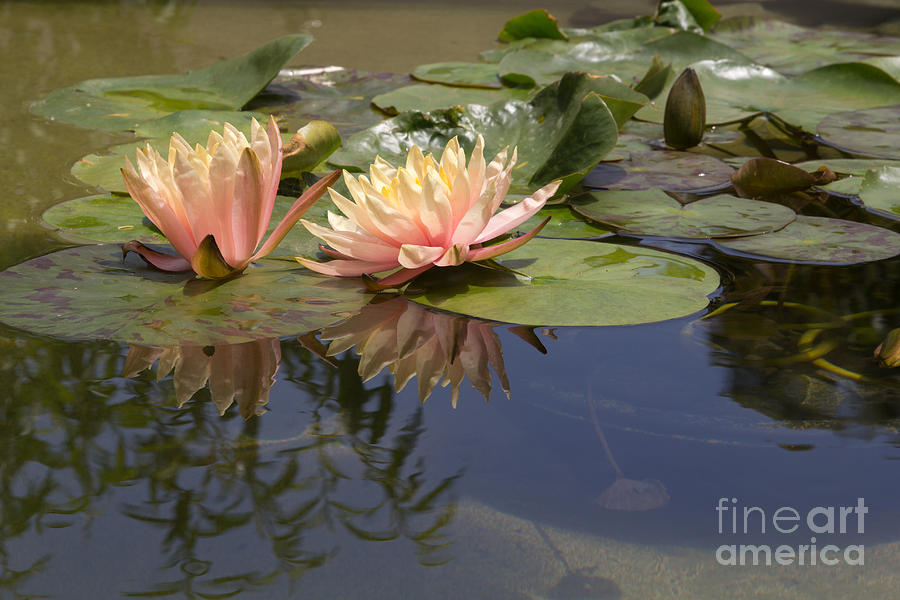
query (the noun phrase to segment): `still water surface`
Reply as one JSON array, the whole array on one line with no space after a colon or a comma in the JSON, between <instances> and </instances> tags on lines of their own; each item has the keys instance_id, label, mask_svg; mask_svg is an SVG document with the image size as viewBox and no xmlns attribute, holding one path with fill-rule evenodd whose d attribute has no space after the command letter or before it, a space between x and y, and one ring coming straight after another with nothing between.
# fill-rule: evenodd
<instances>
[{"instance_id":1,"label":"still water surface","mask_svg":"<svg viewBox=\"0 0 900 600\"><path fill-rule=\"evenodd\" d=\"M720 304L755 289L774 306L697 321L696 316L649 326L535 331L547 351L544 355L505 327L497 327L511 388L508 400L496 384L489 404L465 383L456 409L450 406L448 389L438 388L423 406L412 383L397 393L386 373L361 382L356 353L346 352L331 367L291 338L280 342L280 363L268 402L220 409L205 389L179 407L180 385L146 371L127 378L129 348L119 344L58 341L0 327L3 428L0 433L0 597L106 598L152 595L173 597L456 598L888 598L900 591L900 432L900 381L870 364L872 348L899 323L896 307L899 260L847 268L788 267L731 259ZM124 140L113 134L81 130L28 115L27 106L43 93L91 77L180 72L246 51L278 35L305 30L318 38L291 66L334 64L365 70L403 72L418 64L443 60L473 60L508 18L532 6L511 1L482 6L429 3L145 3L0 3L1 87L5 109L0 121L3 147L0 268L63 246L39 221L44 208L90 192L67 174L70 164L84 154ZM866 545L865 566L723 567L715 561L719 544L810 544L808 527L792 535L760 532L755 520L747 536L719 534L716 506L722 497L772 513L777 509L867 505L863 533L851 517L847 534L818 535L818 545ZM823 317L792 302L840 316L877 311L824 334L839 342L829 361L869 379L856 381L807 362L791 363L803 325ZM650 2L555 2L553 10L565 24L584 25L653 10ZM885 4L857 8L860 15L882 19ZM687 245L678 250L702 259L713 250ZM259 363L265 379L274 364L271 353ZM611 510L615 502L654 510Z\"/></svg>"}]
</instances>

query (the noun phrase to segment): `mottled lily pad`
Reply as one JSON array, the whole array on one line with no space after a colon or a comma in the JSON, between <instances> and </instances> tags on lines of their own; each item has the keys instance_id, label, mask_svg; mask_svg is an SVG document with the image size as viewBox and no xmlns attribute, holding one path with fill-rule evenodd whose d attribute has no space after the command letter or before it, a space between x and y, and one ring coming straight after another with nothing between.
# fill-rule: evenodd
<instances>
[{"instance_id":1,"label":"mottled lily pad","mask_svg":"<svg viewBox=\"0 0 900 600\"><path fill-rule=\"evenodd\" d=\"M683 205L659 189L642 191L615 191L595 192L591 194L592 201L573 204L573 209L583 216L631 234L698 239L745 236L776 231L794 220L796 215L790 208L777 204L740 198L725 194L702 199Z\"/></svg>"},{"instance_id":2,"label":"mottled lily pad","mask_svg":"<svg viewBox=\"0 0 900 600\"><path fill-rule=\"evenodd\" d=\"M730 186L730 177L734 170L728 165L720 160L710 156L685 152L662 150L664 151L632 152L628 160L601 163L584 178L583 183L586 187L622 190L642 190L656 188L681 192L721 188Z\"/></svg>"},{"instance_id":3,"label":"mottled lily pad","mask_svg":"<svg viewBox=\"0 0 900 600\"><path fill-rule=\"evenodd\" d=\"M900 105L895 105L865 110L851 111L828 115L818 125L818 134L828 144L854 154L900 160Z\"/></svg>"},{"instance_id":4,"label":"mottled lily pad","mask_svg":"<svg viewBox=\"0 0 900 600\"><path fill-rule=\"evenodd\" d=\"M222 282L192 280L189 275L161 273L142 266L137 260L123 263L120 248L114 244L71 248L31 260L0 272L0 322L38 334L77 339L107 339L130 343L163 346L177 344L229 344L296 334L329 325L358 310L370 300L358 280L327 278L296 267L293 261L264 260L250 267L242 276Z\"/></svg>"},{"instance_id":5,"label":"mottled lily pad","mask_svg":"<svg viewBox=\"0 0 900 600\"><path fill-rule=\"evenodd\" d=\"M859 199L867 208L894 219L900 219L900 167L894 166L885 166L867 172L862 182L859 193Z\"/></svg>"},{"instance_id":6,"label":"mottled lily pad","mask_svg":"<svg viewBox=\"0 0 900 600\"><path fill-rule=\"evenodd\" d=\"M470 151L478 134L484 135L485 153L488 159L505 146L517 146L519 161L512 173L511 193L530 193L537 188L558 178L563 180L562 190L568 189L577 182L613 148L617 134L615 119L606 104L594 90L596 79L584 74L570 74L559 82L545 88L528 102L513 100L488 106L478 105L427 112L407 112L353 136L328 161L334 165L366 171L377 154L394 165L404 164L408 149L413 145L439 156L450 139L457 135L462 146Z\"/></svg>"},{"instance_id":7,"label":"mottled lily pad","mask_svg":"<svg viewBox=\"0 0 900 600\"><path fill-rule=\"evenodd\" d=\"M529 220L518 226L516 233L524 234L531 231L548 217L552 218L541 230L538 236L544 238L567 239L576 239L599 238L613 235L613 231L608 228L591 221L585 220L566 205L545 206L545 207Z\"/></svg>"},{"instance_id":8,"label":"mottled lily pad","mask_svg":"<svg viewBox=\"0 0 900 600\"><path fill-rule=\"evenodd\" d=\"M779 231L763 235L727 240L717 240L716 245L729 252L737 252L771 260L829 265L849 265L892 258L900 253L900 235L887 229L867 224L836 219L798 215L795 221Z\"/></svg>"},{"instance_id":9,"label":"mottled lily pad","mask_svg":"<svg viewBox=\"0 0 900 600\"><path fill-rule=\"evenodd\" d=\"M145 244L156 244L167 243L165 238L143 214L139 206L130 197L115 195L97 195L64 202L48 209L42 216L47 225L57 228L62 237L76 243L124 243L134 239ZM270 256L290 256L301 255L313 258L318 251L320 242L302 226L294 226ZM277 196L267 235L276 227L296 199L291 197ZM324 226L328 225L327 212L331 202L317 202L304 214L304 218Z\"/></svg>"},{"instance_id":10,"label":"mottled lily pad","mask_svg":"<svg viewBox=\"0 0 900 600\"><path fill-rule=\"evenodd\" d=\"M649 249L590 241L534 239L522 247L499 258L500 263L532 278L526 280L509 272L468 265L458 268L433 268L408 288L406 292L414 301L441 309L486 319L531 325L562 326L594 326L639 324L682 317L704 309L709 301L708 296L718 288L719 278L715 270L690 258Z\"/></svg>"},{"instance_id":11,"label":"mottled lily pad","mask_svg":"<svg viewBox=\"0 0 900 600\"><path fill-rule=\"evenodd\" d=\"M298 52L312 41L312 35L298 34L276 39L244 55L223 61L183 75L157 75L89 80L52 92L31 108L35 114L83 127L110 130L133 130L145 121L186 109L232 110L241 109L278 74L280 68Z\"/></svg>"}]
</instances>

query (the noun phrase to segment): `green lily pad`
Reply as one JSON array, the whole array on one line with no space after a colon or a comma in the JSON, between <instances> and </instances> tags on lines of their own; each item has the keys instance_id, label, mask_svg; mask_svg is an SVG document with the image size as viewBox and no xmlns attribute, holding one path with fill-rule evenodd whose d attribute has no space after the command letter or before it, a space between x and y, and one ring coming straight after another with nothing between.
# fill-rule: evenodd
<instances>
[{"instance_id":1,"label":"green lily pad","mask_svg":"<svg viewBox=\"0 0 900 600\"><path fill-rule=\"evenodd\" d=\"M774 70L765 67L726 60L704 60L692 66L699 78L706 97L707 125L741 120L761 112L770 112L792 125L808 132L814 132L819 122L830 113L884 106L900 103L900 84L886 72L872 65L861 63L848 63L825 66L789 79ZM657 122L663 122L663 107L647 105L636 114L637 118Z\"/></svg>"},{"instance_id":2,"label":"green lily pad","mask_svg":"<svg viewBox=\"0 0 900 600\"><path fill-rule=\"evenodd\" d=\"M243 275L224 282L193 280L187 275L161 273L139 265L136 259L123 263L119 246L100 245L71 248L34 259L0 272L0 322L38 334L79 339L104 339L147 345L197 344L204 345L239 343L254 340L292 335L329 325L359 310L370 298L358 281L323 277L298 267L294 262L266 260L250 267Z\"/></svg>"},{"instance_id":3,"label":"green lily pad","mask_svg":"<svg viewBox=\"0 0 900 600\"><path fill-rule=\"evenodd\" d=\"M542 208L535 216L518 226L516 233L525 234L531 231L547 218L552 218L543 228L537 236L542 238L565 239L581 239L607 237L615 234L612 230L596 223L585 220L566 205L553 205Z\"/></svg>"},{"instance_id":4,"label":"green lily pad","mask_svg":"<svg viewBox=\"0 0 900 600\"><path fill-rule=\"evenodd\" d=\"M77 243L123 243L134 240L147 244L167 243L166 239L143 214L139 206L130 197L117 195L97 195L67 201L49 208L43 215L43 219L49 226L57 228L58 232L64 239ZM301 256L313 257L317 254L320 242L300 225L293 227L270 256ZM276 227L296 199L278 195L266 236ZM327 215L330 202L317 202L304 214L304 218L324 226L328 226Z\"/></svg>"},{"instance_id":5,"label":"green lily pad","mask_svg":"<svg viewBox=\"0 0 900 600\"><path fill-rule=\"evenodd\" d=\"M183 75L156 75L88 80L53 92L32 107L34 114L88 128L111 130L134 130L144 121L188 109L235 110L243 107L276 76L283 65L312 41L312 37L303 33L276 39L244 55L223 61Z\"/></svg>"},{"instance_id":6,"label":"green lily pad","mask_svg":"<svg viewBox=\"0 0 900 600\"><path fill-rule=\"evenodd\" d=\"M412 73L413 78L425 82L457 86L492 88L498 89L502 87L495 64L487 63L455 62L444 62L422 65L418 66Z\"/></svg>"},{"instance_id":7,"label":"green lily pad","mask_svg":"<svg viewBox=\"0 0 900 600\"><path fill-rule=\"evenodd\" d=\"M825 167L844 178L825 185L815 186L832 193L848 196L858 195L864 177L869 170L887 166L900 167L900 161L896 161L873 159L841 159L830 158L826 159L812 160L795 163L795 166L810 172L816 171L821 167Z\"/></svg>"},{"instance_id":8,"label":"green lily pad","mask_svg":"<svg viewBox=\"0 0 900 600\"><path fill-rule=\"evenodd\" d=\"M467 265L463 268L437 268L429 271L407 289L407 295L416 302L441 309L490 320L540 326L588 326L627 325L660 321L689 315L705 308L709 302L708 296L718 288L719 278L715 270L690 258L645 248L590 241L554 240L537 238L498 259L503 265L532 277L529 282L509 272Z\"/></svg>"},{"instance_id":9,"label":"green lily pad","mask_svg":"<svg viewBox=\"0 0 900 600\"><path fill-rule=\"evenodd\" d=\"M869 209L894 219L900 219L900 179L900 166L885 166L867 172L862 182L859 193L859 199Z\"/></svg>"},{"instance_id":10,"label":"green lily pad","mask_svg":"<svg viewBox=\"0 0 900 600\"><path fill-rule=\"evenodd\" d=\"M276 77L267 89L244 108L276 115L287 131L295 131L310 121L321 120L330 122L345 139L351 135L383 120L384 114L372 106L372 98L411 83L409 75L389 73L373 73L333 67L308 69L289 70Z\"/></svg>"},{"instance_id":11,"label":"green lily pad","mask_svg":"<svg viewBox=\"0 0 900 600\"><path fill-rule=\"evenodd\" d=\"M900 234L887 229L867 224L837 219L798 215L795 221L777 232L756 236L716 241L716 245L728 252L736 252L770 260L828 265L849 265L892 258L900 253Z\"/></svg>"},{"instance_id":12,"label":"green lily pad","mask_svg":"<svg viewBox=\"0 0 900 600\"><path fill-rule=\"evenodd\" d=\"M589 30L569 31L567 40L528 37L505 44L493 49L481 52L481 59L490 63L499 63L506 55L520 50L527 49L553 54L564 54L585 42L590 42L591 51L598 52L604 51L608 55L617 55L635 52L645 43L673 34L675 30L663 27L643 26L634 26L633 20L628 20L628 26L620 29L614 28L608 29L600 27Z\"/></svg>"},{"instance_id":13,"label":"green lily pad","mask_svg":"<svg viewBox=\"0 0 900 600\"><path fill-rule=\"evenodd\" d=\"M392 115L413 110L427 111L471 104L489 104L510 99L527 100L532 92L526 89L512 88L492 89L472 87L464 87L425 83L402 87L374 97L372 103L386 113Z\"/></svg>"},{"instance_id":14,"label":"green lily pad","mask_svg":"<svg viewBox=\"0 0 900 600\"><path fill-rule=\"evenodd\" d=\"M818 28L811 29L772 19L743 16L723 20L717 24L711 37L740 51L757 62L787 75L796 75L809 70L832 63L861 61L872 56L891 54L900 54L900 39L871 34Z\"/></svg>"},{"instance_id":15,"label":"green lily pad","mask_svg":"<svg viewBox=\"0 0 900 600\"><path fill-rule=\"evenodd\" d=\"M488 159L505 146L517 146L519 161L512 172L511 193L530 193L537 188L556 179L563 179L562 192L576 183L614 147L617 134L616 123L610 110L594 89L597 79L583 74L569 74L559 82L543 89L528 102L513 100L488 106L476 105L429 112L407 112L353 136L329 160L331 164L365 171L377 154L394 165L404 164L407 151L413 145L439 156L450 139L457 135L462 146L470 151L478 134L483 134L485 141L485 154Z\"/></svg>"},{"instance_id":16,"label":"green lily pad","mask_svg":"<svg viewBox=\"0 0 900 600\"><path fill-rule=\"evenodd\" d=\"M900 105L895 105L865 110L851 111L827 115L818 125L818 134L828 144L851 153L900 160Z\"/></svg>"},{"instance_id":17,"label":"green lily pad","mask_svg":"<svg viewBox=\"0 0 900 600\"><path fill-rule=\"evenodd\" d=\"M573 210L588 218L631 234L694 239L733 237L761 234L778 230L794 220L796 216L793 210L778 204L739 198L726 194L705 198L683 205L659 189L642 191L617 191L595 192L591 194L592 201L573 204Z\"/></svg>"},{"instance_id":18,"label":"green lily pad","mask_svg":"<svg viewBox=\"0 0 900 600\"><path fill-rule=\"evenodd\" d=\"M583 183L586 187L622 190L643 190L655 188L684 192L730 186L730 177L734 170L728 165L720 160L710 156L686 152L663 150L662 151L632 152L628 160L601 163L584 178Z\"/></svg>"},{"instance_id":19,"label":"green lily pad","mask_svg":"<svg viewBox=\"0 0 900 600\"><path fill-rule=\"evenodd\" d=\"M706 0L661 0L658 6L656 22L661 25L667 25L690 31L702 32L709 29L721 19L721 14Z\"/></svg>"}]
</instances>

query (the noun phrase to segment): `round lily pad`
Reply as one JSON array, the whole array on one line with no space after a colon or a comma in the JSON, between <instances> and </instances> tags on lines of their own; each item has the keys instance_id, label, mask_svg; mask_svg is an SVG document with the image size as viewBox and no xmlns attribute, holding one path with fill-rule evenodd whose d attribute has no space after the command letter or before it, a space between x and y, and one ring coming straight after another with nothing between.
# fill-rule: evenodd
<instances>
[{"instance_id":1,"label":"round lily pad","mask_svg":"<svg viewBox=\"0 0 900 600\"><path fill-rule=\"evenodd\" d=\"M867 224L837 219L798 215L795 221L779 231L763 235L716 241L716 245L728 252L736 252L778 261L795 262L829 265L849 265L892 258L900 253L900 234L887 229Z\"/></svg>"},{"instance_id":2,"label":"round lily pad","mask_svg":"<svg viewBox=\"0 0 900 600\"><path fill-rule=\"evenodd\" d=\"M708 296L718 288L719 278L715 270L693 259L645 248L590 241L535 239L520 248L502 256L497 262L524 275L471 265L455 268L434 268L412 283L405 293L415 301L441 309L486 319L531 325L560 326L588 326L627 325L660 321L689 315L705 308L709 302Z\"/></svg>"},{"instance_id":3,"label":"round lily pad","mask_svg":"<svg viewBox=\"0 0 900 600\"><path fill-rule=\"evenodd\" d=\"M420 83L402 87L374 97L372 103L386 113L393 115L412 110L427 111L471 104L491 104L495 102L510 99L527 100L530 94L529 90L513 88L491 89L480 87L465 87L426 83Z\"/></svg>"},{"instance_id":4,"label":"round lily pad","mask_svg":"<svg viewBox=\"0 0 900 600\"><path fill-rule=\"evenodd\" d=\"M530 219L518 226L516 233L524 234L531 231L549 216L550 220L541 230L538 236L544 238L579 239L605 237L613 235L612 230L594 222L584 220L567 205L555 205L553 206L546 206Z\"/></svg>"},{"instance_id":5,"label":"round lily pad","mask_svg":"<svg viewBox=\"0 0 900 600\"><path fill-rule=\"evenodd\" d=\"M573 210L588 218L632 234L699 239L755 235L778 230L794 220L796 216L793 210L778 204L740 198L726 194L702 199L683 205L659 189L641 191L608 191L591 193L591 202L575 204Z\"/></svg>"},{"instance_id":6,"label":"round lily pad","mask_svg":"<svg viewBox=\"0 0 900 600\"><path fill-rule=\"evenodd\" d=\"M860 187L859 198L867 208L894 219L900 219L900 171L900 167L885 166L881 168L868 171L865 176Z\"/></svg>"},{"instance_id":7,"label":"round lily pad","mask_svg":"<svg viewBox=\"0 0 900 600\"><path fill-rule=\"evenodd\" d=\"M297 334L329 325L360 309L370 298L358 280L327 278L298 267L294 261L263 260L235 278L220 283L193 279L191 275L163 273L143 266L135 258L123 263L120 248L112 244L71 248L30 260L0 273L0 322L35 333L74 339L106 339L146 345L200 344L229 344Z\"/></svg>"},{"instance_id":8,"label":"round lily pad","mask_svg":"<svg viewBox=\"0 0 900 600\"><path fill-rule=\"evenodd\" d=\"M600 163L583 179L583 185L590 188L599 188L619 190L643 190L655 188L684 192L730 187L730 177L734 170L728 165L720 160L710 156L685 152L662 150L661 151L633 152L628 160Z\"/></svg>"},{"instance_id":9,"label":"round lily pad","mask_svg":"<svg viewBox=\"0 0 900 600\"><path fill-rule=\"evenodd\" d=\"M134 240L147 244L167 243L166 239L144 215L138 205L130 197L115 195L97 195L72 200L53 206L43 214L44 221L51 226L57 228L64 238L77 243L93 242L114 243L123 243ZM270 256L288 256L301 255L312 257L318 252L319 240L313 236L302 226L294 226ZM277 226L294 202L296 198L277 196L267 235ZM328 226L327 213L331 203L319 201L315 203L304 215L305 219L324 226Z\"/></svg>"},{"instance_id":10,"label":"round lily pad","mask_svg":"<svg viewBox=\"0 0 900 600\"><path fill-rule=\"evenodd\" d=\"M489 63L454 62L443 62L423 65L418 66L412 73L413 78L422 81L457 86L491 88L499 89L503 86L498 77L497 65Z\"/></svg>"},{"instance_id":11,"label":"round lily pad","mask_svg":"<svg viewBox=\"0 0 900 600\"><path fill-rule=\"evenodd\" d=\"M818 134L828 144L846 151L856 154L894 159L900 159L900 103L898 105L862 110L837 113L826 116L817 127Z\"/></svg>"}]
</instances>

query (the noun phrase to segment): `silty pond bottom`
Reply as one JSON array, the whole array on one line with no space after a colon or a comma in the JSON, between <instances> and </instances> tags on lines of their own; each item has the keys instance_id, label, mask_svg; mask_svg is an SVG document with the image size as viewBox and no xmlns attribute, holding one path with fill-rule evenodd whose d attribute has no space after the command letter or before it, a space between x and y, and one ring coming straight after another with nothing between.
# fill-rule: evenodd
<instances>
[{"instance_id":1,"label":"silty pond bottom","mask_svg":"<svg viewBox=\"0 0 900 600\"><path fill-rule=\"evenodd\" d=\"M489 403L465 381L454 409L450 390L438 386L422 405L414 379L398 392L386 370L363 382L370 367L353 349L323 361L295 336L233 346L160 351L111 342L62 341L0 326L0 385L5 389L1 499L2 597L106 598L149 595L184 597L235 593L237 597L708 598L878 598L896 595L900 524L897 469L899 380L872 362L872 350L900 321L896 308L899 259L849 267L794 266L718 256L709 246L646 241L720 266L724 285L707 314L630 327L526 329L461 319L455 323L501 345L510 398L495 374ZM29 115L26 106L42 93L86 78L186 70L243 51L277 35L309 28L318 40L297 60L381 71L402 71L429 60L471 60L509 17L530 8L502 2L491 8L355 4L240 8L235 4L7 4L0 5L14 68L2 73L11 108L2 126L17 167L0 175L10 198L0 209L6 232L0 251L4 268L65 244L37 224L45 207L86 193L68 174L70 163L88 150L123 141L115 135L76 129ZM723 544L811 545L865 546L865 564L775 566L760 568L720 566L715 552ZM856 508L861 497L868 513L847 512L845 533L812 533L804 518L813 507ZM466 35L434 43L431 56L410 56L404 32L425 37L428 23ZM804 517L793 534L778 533L771 516L786 506ZM573 2L550 8L566 24L597 11ZM754 511L742 536L744 507L759 507L767 519L764 534ZM240 42L221 40L252 22L261 24ZM631 3L599 17L600 21L641 12ZM182 370L157 382L156 370L180 361ZM814 362L807 350L827 346L827 360Z\"/></svg>"}]
</instances>

